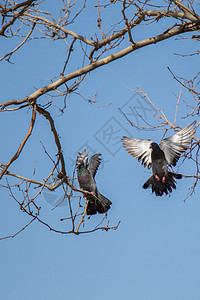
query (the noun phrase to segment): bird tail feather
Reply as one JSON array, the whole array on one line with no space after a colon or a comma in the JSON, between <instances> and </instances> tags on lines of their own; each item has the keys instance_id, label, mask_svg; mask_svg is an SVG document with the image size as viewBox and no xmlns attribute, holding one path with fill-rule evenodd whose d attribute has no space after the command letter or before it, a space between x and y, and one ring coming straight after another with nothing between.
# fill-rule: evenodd
<instances>
[{"instance_id":1,"label":"bird tail feather","mask_svg":"<svg viewBox=\"0 0 200 300\"><path fill-rule=\"evenodd\" d=\"M98 192L97 194L98 196L98 200L94 198L89 200L87 208L87 215L93 215L97 213L97 212L101 214L105 213L109 210L112 203L111 201L104 196Z\"/></svg>"},{"instance_id":2,"label":"bird tail feather","mask_svg":"<svg viewBox=\"0 0 200 300\"><path fill-rule=\"evenodd\" d=\"M168 172L168 176L166 176L164 184L161 180L159 181L158 182L153 174L144 184L142 188L147 189L150 185L152 189L152 193L156 192L155 193L156 196L162 196L164 192L167 196L167 194L172 192L172 189L176 189L176 183L175 179L181 179L182 177L182 175L181 174L177 174L172 172Z\"/></svg>"}]
</instances>

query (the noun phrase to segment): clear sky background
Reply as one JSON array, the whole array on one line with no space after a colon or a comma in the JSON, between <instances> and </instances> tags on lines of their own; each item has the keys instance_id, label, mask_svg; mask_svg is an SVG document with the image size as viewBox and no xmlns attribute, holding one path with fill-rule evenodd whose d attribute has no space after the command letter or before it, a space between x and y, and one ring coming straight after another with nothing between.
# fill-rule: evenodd
<instances>
[{"instance_id":1,"label":"clear sky background","mask_svg":"<svg viewBox=\"0 0 200 300\"><path fill-rule=\"evenodd\" d=\"M106 66L97 69L89 74L79 91L87 98L93 98L98 90L97 107L88 103L75 94L67 100L67 109L61 117L58 111L51 109L57 129L60 135L68 172L72 175L73 167L72 161L76 159L77 152L86 145L98 153L102 153L104 162L96 175L99 191L112 201L112 207L108 214L111 226L121 221L119 228L115 231L93 233L77 236L55 234L35 222L26 230L15 238L1 241L0 278L1 285L0 298L4 300L19 299L67 299L74 300L81 299L98 300L102 299L173 300L200 300L200 220L199 216L200 206L198 186L194 195L185 202L183 201L192 183L191 179L178 180L177 189L170 196L156 197L148 190L143 190L142 186L150 174L118 144L115 145L102 137L102 129L111 124L119 132L118 136L126 135L141 138L151 138L158 142L165 131L143 132L131 127L120 113L117 107L124 107L125 112L135 106L148 122L154 122L148 104L130 89L136 90L138 85L148 95L152 102L166 112L167 116L173 123L177 98L180 88L167 69L167 65L178 75L188 78L199 71L199 56L180 57L173 53L194 53L199 45L196 41L173 38L155 45L148 46ZM1 102L15 98L20 99L32 93L35 89L47 84L46 80L61 72L67 51L63 42L52 43L42 40L29 43L14 55L12 64L1 62ZM56 151L47 121L42 116L37 116L37 122L32 136L19 159L11 166L10 171L31 177L36 161L36 179L46 178L50 169L48 159L44 154L40 141L44 143L49 152L55 155ZM1 113L0 119L1 151L1 161L6 163L16 151L27 130L31 114L26 109L13 113ZM13 234L28 222L29 218L19 210L17 203L9 196L9 192L1 189L0 237ZM52 198L47 192L39 197L43 208L42 216L47 218L55 227L65 229L66 224L61 223L59 219L66 216L66 205L52 211L52 201L59 199L60 195L58 190ZM93 33L91 23L96 22L97 14L88 18L83 14L74 30L90 38ZM177 118L177 124L184 127L193 119L182 120L181 116L187 114L188 109L182 102ZM12 40L1 39L1 54L12 48ZM189 160L178 171L186 174L194 174ZM88 226L98 224L102 217L97 215L88 220ZM129 118L138 125L143 125L140 119L133 115ZM151 30L156 34L162 31L163 25L159 28L152 26ZM136 41L145 37L146 31L135 37ZM80 66L75 62L70 67L71 72ZM192 100L186 92L183 97L186 101ZM53 0L49 9L55 9ZM145 110L140 111L141 102Z\"/></svg>"}]
</instances>

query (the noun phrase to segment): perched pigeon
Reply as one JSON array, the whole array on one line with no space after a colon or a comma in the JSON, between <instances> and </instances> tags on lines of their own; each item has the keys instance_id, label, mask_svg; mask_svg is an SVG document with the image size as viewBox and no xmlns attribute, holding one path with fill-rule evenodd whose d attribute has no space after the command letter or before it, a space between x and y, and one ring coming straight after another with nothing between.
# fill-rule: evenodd
<instances>
[{"instance_id":1,"label":"perched pigeon","mask_svg":"<svg viewBox=\"0 0 200 300\"><path fill-rule=\"evenodd\" d=\"M183 175L168 171L168 166L175 166L181 154L187 150L190 143L195 132L194 126L197 122L194 122L168 138L161 140L160 145L150 140L146 140L124 137L122 138L122 142L125 148L129 154L141 161L143 166L149 169L152 167L152 176L144 183L143 188L146 189L151 185L153 193L154 191L156 196L162 196L164 192L167 196L168 192L172 193L172 189L176 189L176 183L175 179L181 179Z\"/></svg>"},{"instance_id":2,"label":"perched pigeon","mask_svg":"<svg viewBox=\"0 0 200 300\"><path fill-rule=\"evenodd\" d=\"M88 164L88 155L86 150L84 150L84 154L80 153L77 157L77 174L80 187L80 188L93 194L98 198L98 200L92 195L87 195L85 198L90 201L89 202L87 208L87 215L93 215L97 213L106 213L110 208L110 204L111 206L112 202L102 195L98 190L94 178L98 168L101 162L101 157L100 159L101 154L96 154L91 157Z\"/></svg>"}]
</instances>

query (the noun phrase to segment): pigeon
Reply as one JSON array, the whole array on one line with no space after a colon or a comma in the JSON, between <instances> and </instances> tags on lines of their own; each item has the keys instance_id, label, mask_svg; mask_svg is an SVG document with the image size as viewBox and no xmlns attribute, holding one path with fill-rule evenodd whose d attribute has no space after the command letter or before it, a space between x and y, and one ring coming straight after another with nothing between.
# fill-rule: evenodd
<instances>
[{"instance_id":1,"label":"pigeon","mask_svg":"<svg viewBox=\"0 0 200 300\"><path fill-rule=\"evenodd\" d=\"M143 165L149 169L152 168L152 176L144 183L143 188L146 189L151 185L152 191L157 196L161 196L165 193L166 195L172 192L172 189L176 189L176 183L175 179L181 179L183 175L169 171L169 167L175 166L181 154L187 150L195 132L196 128L194 128L196 121L192 123L185 128L179 131L170 137L162 140L159 145L151 140L138 139L136 138L122 137L122 141L123 145L130 155L138 159Z\"/></svg>"},{"instance_id":2,"label":"pigeon","mask_svg":"<svg viewBox=\"0 0 200 300\"><path fill-rule=\"evenodd\" d=\"M87 208L87 215L93 215L97 213L97 212L101 214L105 213L110 209L110 205L113 203L109 200L98 191L96 183L94 179L98 168L101 162L101 157L100 159L101 154L94 154L90 159L88 164L88 154L86 150L84 150L84 154L83 154L79 152L77 158L77 172L78 180L80 188L84 190L92 193L92 195L87 195L83 197L89 200Z\"/></svg>"}]
</instances>

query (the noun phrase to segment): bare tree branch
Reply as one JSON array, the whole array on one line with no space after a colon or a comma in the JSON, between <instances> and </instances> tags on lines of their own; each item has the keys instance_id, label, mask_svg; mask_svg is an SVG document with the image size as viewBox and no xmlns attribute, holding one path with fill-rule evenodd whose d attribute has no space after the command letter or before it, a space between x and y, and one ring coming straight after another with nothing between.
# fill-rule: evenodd
<instances>
[{"instance_id":1,"label":"bare tree branch","mask_svg":"<svg viewBox=\"0 0 200 300\"><path fill-rule=\"evenodd\" d=\"M196 39L197 46L199 40L200 20L198 9L200 2L185 0L153 1L147 0L143 1L109 0L103 4L98 0L92 5L87 5L87 0L81 2L66 0L60 1L55 11L48 11L48 2L43 2L30 0L21 2L8 0L0 5L0 12L2 19L0 34L6 45L7 40L12 39L12 50L5 52L3 46L0 62L6 61L11 62L16 53L20 53L22 46L26 52L26 44L41 40L47 42L62 43L64 58L58 74L53 74L53 78L47 80L45 85L35 89L30 93L24 91L20 99L10 99L1 99L0 113L17 113L27 107L32 109L32 116L27 133L14 156L7 163L1 162L0 169L1 187L7 190L12 198L19 205L19 209L29 217L30 221L13 235L6 236L1 239L14 237L25 230L34 220L56 233L65 234L77 234L90 233L99 230L105 231L118 228L119 223L115 226L110 226L105 214L96 226L91 228L89 219L86 218L87 204L80 195L91 196L90 192L76 188L76 166L72 174L69 173L65 155L63 152L60 138L56 128L54 114L49 112L49 108L58 110L62 115L67 107L67 101L70 95L78 95L85 101L92 104L96 103L97 92L93 99L80 93L80 86L84 84L87 74L91 75L94 71L141 49L177 37L183 41L192 42ZM194 118L200 115L200 92L199 88L200 74L196 74L190 79L175 75L175 72L168 68L172 76L180 85L180 91L176 103L173 119L168 117L161 105L155 105L144 91L138 87L137 92L141 95L150 108L153 121L148 121L136 110L134 110L141 122L140 126L129 119L124 112L120 110L130 125L140 130L164 130L164 135L170 128L176 131L182 129L177 124L180 105L186 106L187 110L183 118ZM31 140L37 113L48 121L54 144L56 148L55 159L41 143L44 151L43 155L49 159L50 168L44 178L37 174L35 164L33 170L32 177L28 178L14 171L10 172L9 167L21 155L27 140ZM65 214L61 220L66 220L66 228L59 228L60 220L57 229L41 217L42 203L40 195L44 195L45 190L52 194L57 191L60 195L53 209L66 202ZM191 162L192 173L183 175L186 178L192 178L192 183L187 197L192 196L198 186L199 176L199 156L200 140L195 136L189 150L182 156L182 163L187 160ZM91 12L95 14L95 24L91 22L91 26L86 33L80 27L82 22ZM198 55L200 51L195 49L188 53L178 54L184 57ZM116 15L115 24L111 23L113 18L104 19L104 12ZM199 121L195 128L199 127ZM37 118L38 123L41 118ZM141 36L137 32L141 32ZM183 97L186 93L187 97Z\"/></svg>"},{"instance_id":2,"label":"bare tree branch","mask_svg":"<svg viewBox=\"0 0 200 300\"><path fill-rule=\"evenodd\" d=\"M4 167L1 173L0 174L0 179L1 179L3 175L4 175L8 168L19 156L22 150L25 145L25 144L29 138L31 134L35 123L36 115L36 105L34 105L33 108L31 122L29 128L29 129L19 148L15 154L10 160Z\"/></svg>"}]
</instances>

